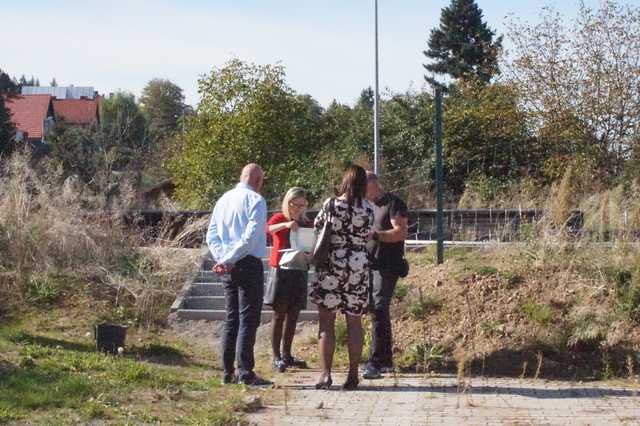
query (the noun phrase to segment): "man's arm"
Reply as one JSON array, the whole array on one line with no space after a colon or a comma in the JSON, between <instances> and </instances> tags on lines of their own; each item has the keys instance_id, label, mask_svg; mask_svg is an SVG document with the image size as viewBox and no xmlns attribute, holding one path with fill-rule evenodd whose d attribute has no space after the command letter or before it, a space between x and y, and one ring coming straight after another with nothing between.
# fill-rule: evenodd
<instances>
[{"instance_id":1,"label":"man's arm","mask_svg":"<svg viewBox=\"0 0 640 426\"><path fill-rule=\"evenodd\" d=\"M386 243L393 243L400 242L406 240L408 233L408 218L401 216L394 216L391 220L392 229L384 231L376 231L379 240Z\"/></svg>"},{"instance_id":2,"label":"man's arm","mask_svg":"<svg viewBox=\"0 0 640 426\"><path fill-rule=\"evenodd\" d=\"M207 244L214 260L218 262L223 255L223 248L222 243L218 234L216 217L217 213L217 204L213 210L208 229L206 237Z\"/></svg>"},{"instance_id":3,"label":"man's arm","mask_svg":"<svg viewBox=\"0 0 640 426\"><path fill-rule=\"evenodd\" d=\"M388 243L394 243L406 240L408 233L408 209L404 201L399 198L395 197L390 207L390 212L392 229L378 232L378 239L383 242Z\"/></svg>"},{"instance_id":4,"label":"man's arm","mask_svg":"<svg viewBox=\"0 0 640 426\"><path fill-rule=\"evenodd\" d=\"M226 265L232 265L247 255L250 251L259 232L264 232L266 225L266 220L267 210L265 200L262 198L250 208L247 225L243 233L241 239L217 262Z\"/></svg>"}]
</instances>

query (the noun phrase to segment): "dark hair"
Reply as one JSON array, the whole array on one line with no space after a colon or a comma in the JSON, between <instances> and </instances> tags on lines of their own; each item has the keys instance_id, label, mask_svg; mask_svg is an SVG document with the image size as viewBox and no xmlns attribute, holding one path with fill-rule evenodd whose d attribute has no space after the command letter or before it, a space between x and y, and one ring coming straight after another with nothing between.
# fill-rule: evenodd
<instances>
[{"instance_id":1,"label":"dark hair","mask_svg":"<svg viewBox=\"0 0 640 426\"><path fill-rule=\"evenodd\" d=\"M337 195L345 195L349 205L362 204L362 199L365 197L367 188L367 177L365 169L357 165L352 165L344 171L342 182L338 188Z\"/></svg>"}]
</instances>

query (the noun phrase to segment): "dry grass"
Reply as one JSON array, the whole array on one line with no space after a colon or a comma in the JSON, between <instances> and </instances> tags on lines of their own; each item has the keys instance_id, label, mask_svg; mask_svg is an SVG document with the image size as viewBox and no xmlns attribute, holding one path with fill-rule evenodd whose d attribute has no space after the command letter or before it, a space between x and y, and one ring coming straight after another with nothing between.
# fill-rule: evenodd
<instances>
[{"instance_id":1,"label":"dry grass","mask_svg":"<svg viewBox=\"0 0 640 426\"><path fill-rule=\"evenodd\" d=\"M101 309L92 313L105 320L129 320L150 325L167 317L169 306L183 280L183 272L193 264L194 256L172 256L152 250L138 250L139 236L128 232L120 221L121 214L135 198L130 186L125 183L118 185L118 196L109 195L113 190L96 193L73 177L63 180L60 171L30 167L26 156L17 154L7 162L0 178L0 187L4 190L0 194L0 293L5 304L3 312L16 311L53 303L61 303L79 295L101 302Z\"/></svg>"},{"instance_id":2,"label":"dry grass","mask_svg":"<svg viewBox=\"0 0 640 426\"><path fill-rule=\"evenodd\" d=\"M567 177L548 201L548 214L529 228L527 241L517 244L476 249L450 248L445 253L446 264L434 267L433 251L411 254L412 272L402 286L407 295L393 305L396 335L396 349L405 367L418 368L419 361L430 348L443 348L444 356L439 365L455 371L458 360L475 370L490 373L550 377L589 377L602 378L627 375L636 370L640 357L640 258L637 248L640 203L636 184L628 188L618 187L578 199L573 192ZM583 212L583 229L577 233L560 225L566 223L572 210L578 207ZM439 301L439 309L421 310L422 315L415 316L416 306L424 304L424 294Z\"/></svg>"}]
</instances>

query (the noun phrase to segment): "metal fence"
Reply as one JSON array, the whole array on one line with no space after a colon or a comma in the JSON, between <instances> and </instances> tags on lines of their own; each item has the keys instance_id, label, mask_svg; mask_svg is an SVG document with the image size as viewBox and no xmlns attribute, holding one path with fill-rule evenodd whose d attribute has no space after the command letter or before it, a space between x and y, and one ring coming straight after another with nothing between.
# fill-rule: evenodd
<instances>
[{"instance_id":1,"label":"metal fence","mask_svg":"<svg viewBox=\"0 0 640 426\"><path fill-rule=\"evenodd\" d=\"M444 211L444 239L450 241L518 241L523 224L532 223L540 219L543 215L544 211L540 209L450 209ZM137 229L149 240L160 238L169 240L174 238L182 232L186 225L196 220L210 217L211 211L171 211L146 210L142 211L129 211L124 216L124 222L133 229ZM434 240L436 235L436 209L418 209L409 211L409 239L416 240ZM207 226L203 226L183 241L183 245L191 247L200 246L203 242ZM318 211L309 211L310 216L314 218Z\"/></svg>"}]
</instances>

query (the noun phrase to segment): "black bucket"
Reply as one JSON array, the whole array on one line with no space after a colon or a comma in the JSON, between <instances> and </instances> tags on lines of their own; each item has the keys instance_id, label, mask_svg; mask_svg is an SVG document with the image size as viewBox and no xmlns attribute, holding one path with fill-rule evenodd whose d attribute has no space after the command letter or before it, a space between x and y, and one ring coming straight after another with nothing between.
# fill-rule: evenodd
<instances>
[{"instance_id":1,"label":"black bucket","mask_svg":"<svg viewBox=\"0 0 640 426\"><path fill-rule=\"evenodd\" d=\"M127 327L109 324L100 324L95 327L96 348L98 351L111 353L112 354L116 354L120 346L124 348L127 329Z\"/></svg>"}]
</instances>

